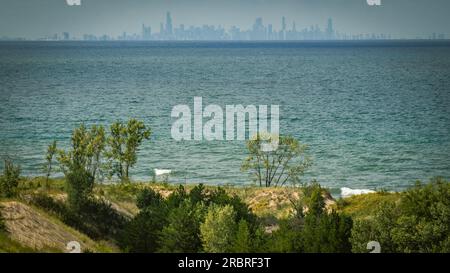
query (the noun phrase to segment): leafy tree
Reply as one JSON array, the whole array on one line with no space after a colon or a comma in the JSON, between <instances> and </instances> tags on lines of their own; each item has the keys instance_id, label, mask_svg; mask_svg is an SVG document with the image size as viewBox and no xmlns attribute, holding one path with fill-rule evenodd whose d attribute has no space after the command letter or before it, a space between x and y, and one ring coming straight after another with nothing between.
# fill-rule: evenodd
<instances>
[{"instance_id":1,"label":"leafy tree","mask_svg":"<svg viewBox=\"0 0 450 273\"><path fill-rule=\"evenodd\" d=\"M257 253L265 253L269 252L269 247L268 245L270 237L266 232L265 228L262 225L258 224L258 226L254 232L251 236L252 244L252 252Z\"/></svg>"},{"instance_id":2,"label":"leafy tree","mask_svg":"<svg viewBox=\"0 0 450 273\"><path fill-rule=\"evenodd\" d=\"M206 193L205 188L203 184L199 184L194 187L194 189L193 187L189 193L189 197L192 203L195 204L202 202L209 203L209 199Z\"/></svg>"},{"instance_id":3,"label":"leafy tree","mask_svg":"<svg viewBox=\"0 0 450 273\"><path fill-rule=\"evenodd\" d=\"M178 207L171 210L168 217L168 223L162 230L160 237L160 243L161 247L158 252L171 253L194 253L199 252L202 248L202 242L200 238L200 225L203 220L205 212L204 206L200 203L194 205L188 200L186 200Z\"/></svg>"},{"instance_id":4,"label":"leafy tree","mask_svg":"<svg viewBox=\"0 0 450 273\"><path fill-rule=\"evenodd\" d=\"M170 217L171 211L167 201L157 192L150 188L144 188L137 196L137 205L140 211L125 227L118 237L118 245L124 250L130 252L152 253L161 249L164 245L165 241L161 240L162 229L172 222L172 225L178 227L178 225L172 217L179 216L179 214L175 213Z\"/></svg>"},{"instance_id":5,"label":"leafy tree","mask_svg":"<svg viewBox=\"0 0 450 273\"><path fill-rule=\"evenodd\" d=\"M208 202L221 206L231 205L235 214L235 222L237 223L242 220L246 221L252 234L256 231L257 227L258 227L257 218L246 203L241 200L238 196L234 195L235 196L231 196L221 187L216 188L210 195Z\"/></svg>"},{"instance_id":6,"label":"leafy tree","mask_svg":"<svg viewBox=\"0 0 450 273\"><path fill-rule=\"evenodd\" d=\"M272 250L275 252L293 252L330 253L351 252L350 238L352 226L352 219L346 215L340 214L335 211L327 212L324 199L325 190L316 183L302 187L303 197L298 201L292 201L295 213L293 217L285 221L280 224L280 229L273 234L273 243Z\"/></svg>"},{"instance_id":7,"label":"leafy tree","mask_svg":"<svg viewBox=\"0 0 450 273\"><path fill-rule=\"evenodd\" d=\"M352 224L352 219L348 216L333 211L330 213L324 213L319 215L315 215L311 213L308 213L305 218L305 223L302 232L302 248L304 252L311 253L346 253L351 252L351 244L349 239L351 234Z\"/></svg>"},{"instance_id":8,"label":"leafy tree","mask_svg":"<svg viewBox=\"0 0 450 273\"><path fill-rule=\"evenodd\" d=\"M303 220L303 227L301 233L302 252L321 253L345 253L351 251L351 245L349 240L353 223L351 217L338 213L334 210L330 212L326 211L324 195L325 191L316 181L311 184L303 187L303 193L307 209L306 213Z\"/></svg>"},{"instance_id":9,"label":"leafy tree","mask_svg":"<svg viewBox=\"0 0 450 273\"><path fill-rule=\"evenodd\" d=\"M4 162L4 167L3 174L0 178L0 196L6 197L9 198L15 196L17 192L17 190L19 183L20 177L20 173L21 171L20 166L16 165L9 159L5 159Z\"/></svg>"},{"instance_id":10,"label":"leafy tree","mask_svg":"<svg viewBox=\"0 0 450 273\"><path fill-rule=\"evenodd\" d=\"M68 202L73 209L78 209L82 207L84 203L85 203L92 197L92 193L94 185L94 179L89 172L88 172L83 168L78 168L78 170L74 169L66 174L66 179L67 185L66 189L68 196Z\"/></svg>"},{"instance_id":11,"label":"leafy tree","mask_svg":"<svg viewBox=\"0 0 450 273\"><path fill-rule=\"evenodd\" d=\"M134 119L130 119L127 124L120 122L113 123L110 128L110 135L108 138L108 143L110 148L107 153L112 169L112 174L118 176L123 181L129 181L129 169L135 165L137 161L137 152L139 147L143 141L149 139L152 131L146 127L143 122Z\"/></svg>"},{"instance_id":12,"label":"leafy tree","mask_svg":"<svg viewBox=\"0 0 450 273\"><path fill-rule=\"evenodd\" d=\"M242 219L242 220L239 221L236 234L232 248L232 251L238 253L248 253L252 252L252 243L250 231L248 225L246 221Z\"/></svg>"},{"instance_id":13,"label":"leafy tree","mask_svg":"<svg viewBox=\"0 0 450 273\"><path fill-rule=\"evenodd\" d=\"M102 163L102 157L105 147L106 141L104 126L93 125L89 130L83 123L81 126L73 131L71 139L71 150L68 151L60 150L58 160L64 173L67 173L80 168L84 169L91 177L95 178L100 170Z\"/></svg>"},{"instance_id":14,"label":"leafy tree","mask_svg":"<svg viewBox=\"0 0 450 273\"><path fill-rule=\"evenodd\" d=\"M79 205L90 197L94 186L95 178L97 175L102 163L102 156L105 146L105 132L103 127L94 125L89 130L83 125L73 131L71 142L72 146L70 151L60 150L58 160L62 170L65 174L68 188L68 195L69 203L75 207Z\"/></svg>"},{"instance_id":15,"label":"leafy tree","mask_svg":"<svg viewBox=\"0 0 450 273\"><path fill-rule=\"evenodd\" d=\"M139 209L144 209L147 207L151 207L160 206L163 204L164 200L160 193L157 192L150 188L145 188L137 195L136 204Z\"/></svg>"},{"instance_id":16,"label":"leafy tree","mask_svg":"<svg viewBox=\"0 0 450 273\"><path fill-rule=\"evenodd\" d=\"M183 185L179 185L179 186L166 200L166 202L169 208L175 208L179 207L182 203L191 198L190 197L190 196Z\"/></svg>"},{"instance_id":17,"label":"leafy tree","mask_svg":"<svg viewBox=\"0 0 450 273\"><path fill-rule=\"evenodd\" d=\"M304 184L301 188L302 198L288 198L291 203L293 210L294 217L299 218L297 219L303 220L305 216L305 211L312 215L319 216L323 214L325 207L325 200L324 195L328 192L319 185L316 181L314 181L308 185Z\"/></svg>"},{"instance_id":18,"label":"leafy tree","mask_svg":"<svg viewBox=\"0 0 450 273\"><path fill-rule=\"evenodd\" d=\"M267 244L268 251L278 253L303 253L302 234L302 220L296 217L289 219L279 221L279 227L277 230L273 231Z\"/></svg>"},{"instance_id":19,"label":"leafy tree","mask_svg":"<svg viewBox=\"0 0 450 273\"><path fill-rule=\"evenodd\" d=\"M325 205L325 200L323 196L324 192L324 189L317 183L315 182L310 185L304 186L303 189L302 189L306 205L308 209L308 214L310 215L317 216L315 217L320 216L324 213Z\"/></svg>"},{"instance_id":20,"label":"leafy tree","mask_svg":"<svg viewBox=\"0 0 450 273\"><path fill-rule=\"evenodd\" d=\"M51 174L53 165L53 160L57 151L57 143L58 142L54 141L48 146L46 155L45 160L46 161L43 167L46 174L46 187L50 186L49 185L49 178Z\"/></svg>"},{"instance_id":21,"label":"leafy tree","mask_svg":"<svg viewBox=\"0 0 450 273\"><path fill-rule=\"evenodd\" d=\"M224 253L232 251L232 245L235 238L236 230L235 213L232 206L228 205L222 207L215 205L211 205L208 209L207 216L206 214L205 222L201 224L200 228L202 241L204 250L209 253Z\"/></svg>"},{"instance_id":22,"label":"leafy tree","mask_svg":"<svg viewBox=\"0 0 450 273\"><path fill-rule=\"evenodd\" d=\"M153 206L149 206L142 210L130 221L119 235L118 238L118 244L124 251L136 253L153 253L160 249L160 235L162 230L167 223L168 212L167 207L163 204Z\"/></svg>"},{"instance_id":23,"label":"leafy tree","mask_svg":"<svg viewBox=\"0 0 450 273\"><path fill-rule=\"evenodd\" d=\"M426 185L419 184L403 193L398 203L386 203L381 205L373 218L359 220L352 231L351 243L353 252L367 252L366 247L367 242L372 241L377 241L380 243L382 252L399 252L403 253L432 252L450 252L450 183L446 182L440 178L436 178Z\"/></svg>"},{"instance_id":24,"label":"leafy tree","mask_svg":"<svg viewBox=\"0 0 450 273\"><path fill-rule=\"evenodd\" d=\"M398 206L401 212L396 222L397 225L392 229L392 240L396 242L398 251L405 252L450 252L450 183L446 182L441 178L434 178L429 184L425 185L418 183L411 189L405 192Z\"/></svg>"},{"instance_id":25,"label":"leafy tree","mask_svg":"<svg viewBox=\"0 0 450 273\"><path fill-rule=\"evenodd\" d=\"M300 182L300 178L308 167L310 166L310 160L305 154L307 147L291 136L281 136L277 137L278 143L278 147L272 151L265 151L264 146L268 140L263 135L257 134L255 137L247 142L247 147L249 154L242 164L241 169L243 171L250 171L255 181L261 186L269 187L272 186L281 186L287 183L296 184Z\"/></svg>"},{"instance_id":26,"label":"leafy tree","mask_svg":"<svg viewBox=\"0 0 450 273\"><path fill-rule=\"evenodd\" d=\"M360 219L356 221L352 230L350 239L352 246L352 252L367 253L367 243L371 241L376 241L380 243L382 252L391 253L396 251L397 247L392 238L391 230L395 227L399 212L394 203L383 202L379 205L373 217L366 219Z\"/></svg>"}]
</instances>

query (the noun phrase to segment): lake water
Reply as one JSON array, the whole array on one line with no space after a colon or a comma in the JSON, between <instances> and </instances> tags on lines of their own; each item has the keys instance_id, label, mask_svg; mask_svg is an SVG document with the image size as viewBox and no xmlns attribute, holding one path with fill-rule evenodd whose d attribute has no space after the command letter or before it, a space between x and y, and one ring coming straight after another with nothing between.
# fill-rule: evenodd
<instances>
[{"instance_id":1,"label":"lake water","mask_svg":"<svg viewBox=\"0 0 450 273\"><path fill-rule=\"evenodd\" d=\"M227 104L258 105L280 105L280 133L293 135L309 146L309 153L313 159L313 167L305 174L305 182L315 178L323 185L335 189L341 187L398 190L410 185L417 179L426 180L434 176L450 177L450 43L387 42L291 43L139 42L90 42L1 42L0 50L0 156L10 155L21 165L25 175L40 175L46 146L55 138L61 146L68 146L72 129L82 123L107 125L118 119L125 120L132 116L146 122L153 130L152 140L145 143L139 153L138 164L132 171L134 179L151 179L153 168L174 170L170 182L202 182L212 184L251 183L248 175L240 172L240 166L246 154L245 143L241 141L173 141L170 132L173 120L170 116L172 107L178 104L188 104L193 108L194 96L203 97L203 104L218 104L224 108Z\"/></svg>"}]
</instances>

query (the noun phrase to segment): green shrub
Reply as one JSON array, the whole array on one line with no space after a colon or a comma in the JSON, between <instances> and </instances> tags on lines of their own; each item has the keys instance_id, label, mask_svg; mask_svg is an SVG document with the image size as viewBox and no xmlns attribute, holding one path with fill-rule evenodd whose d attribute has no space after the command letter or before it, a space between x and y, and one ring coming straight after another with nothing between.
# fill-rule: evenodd
<instances>
[{"instance_id":1,"label":"green shrub","mask_svg":"<svg viewBox=\"0 0 450 273\"><path fill-rule=\"evenodd\" d=\"M272 234L269 249L274 252L319 253L345 253L351 251L350 235L353 223L351 217L333 211L327 212L325 208L324 191L317 182L303 188L303 199L292 203L295 211L294 216L280 223L280 228ZM307 207L307 211L303 212L305 206Z\"/></svg>"},{"instance_id":2,"label":"green shrub","mask_svg":"<svg viewBox=\"0 0 450 273\"><path fill-rule=\"evenodd\" d=\"M200 185L196 185L194 188L193 187L189 193L189 197L192 204L196 204L202 202L206 203L207 204L209 203L209 199L206 193L206 192L205 188L203 184L198 184Z\"/></svg>"},{"instance_id":3,"label":"green shrub","mask_svg":"<svg viewBox=\"0 0 450 273\"><path fill-rule=\"evenodd\" d=\"M170 253L194 253L202 251L202 243L200 237L200 225L205 216L205 208L202 203L192 204L188 199L178 207L171 210L168 216L168 223L162 230L160 236L160 247L159 252Z\"/></svg>"},{"instance_id":4,"label":"green shrub","mask_svg":"<svg viewBox=\"0 0 450 273\"><path fill-rule=\"evenodd\" d=\"M17 193L17 188L19 184L20 176L20 166L16 165L9 159L5 159L4 163L4 167L3 174L0 178L0 196L6 197L9 198L15 196Z\"/></svg>"},{"instance_id":5,"label":"green shrub","mask_svg":"<svg viewBox=\"0 0 450 273\"><path fill-rule=\"evenodd\" d=\"M92 192L94 185L94 177L91 176L89 172L85 171L82 167L77 170L73 170L66 174L67 187L66 189L68 196L68 202L72 209L76 210L80 210L88 200L92 198Z\"/></svg>"},{"instance_id":6,"label":"green shrub","mask_svg":"<svg viewBox=\"0 0 450 273\"><path fill-rule=\"evenodd\" d=\"M236 195L230 196L223 188L219 187L212 192L209 198L209 202L220 206L225 206L230 205L235 213L235 222L238 223L242 220L246 221L252 235L258 227L258 223L256 215L252 212L248 205L244 202Z\"/></svg>"},{"instance_id":7,"label":"green shrub","mask_svg":"<svg viewBox=\"0 0 450 273\"><path fill-rule=\"evenodd\" d=\"M267 248L269 252L282 253L299 253L303 252L301 236L302 226L301 220L298 218L291 218L293 219L281 220L279 223L279 228L272 232L267 242Z\"/></svg>"},{"instance_id":8,"label":"green shrub","mask_svg":"<svg viewBox=\"0 0 450 273\"><path fill-rule=\"evenodd\" d=\"M138 193L136 200L136 204L139 209L145 209L146 207L157 206L161 205L164 201L163 197L158 193L152 189L150 188L146 188L144 189Z\"/></svg>"},{"instance_id":9,"label":"green shrub","mask_svg":"<svg viewBox=\"0 0 450 273\"><path fill-rule=\"evenodd\" d=\"M118 244L121 249L127 252L140 253L152 253L161 249L162 243L160 237L163 228L168 224L170 211L168 203L161 195L152 189L146 188L137 193L137 205L140 211L133 219L126 224L123 230L119 233L118 240Z\"/></svg>"},{"instance_id":10,"label":"green shrub","mask_svg":"<svg viewBox=\"0 0 450 273\"><path fill-rule=\"evenodd\" d=\"M189 199L189 196L184 186L183 185L179 185L179 187L173 192L170 195L166 200L166 203L169 208L175 208L180 206L185 200Z\"/></svg>"},{"instance_id":11,"label":"green shrub","mask_svg":"<svg viewBox=\"0 0 450 273\"><path fill-rule=\"evenodd\" d=\"M234 240L232 248L232 252L239 253L249 253L253 251L252 247L252 243L250 231L248 225L246 221L242 219L238 223L236 235Z\"/></svg>"},{"instance_id":12,"label":"green shrub","mask_svg":"<svg viewBox=\"0 0 450 273\"><path fill-rule=\"evenodd\" d=\"M161 231L167 222L167 209L162 206L155 206L153 207L147 207L138 214L126 225L124 229L119 235L118 240L118 244L121 249L127 252L138 253L152 253L160 249L160 238L159 238Z\"/></svg>"},{"instance_id":13,"label":"green shrub","mask_svg":"<svg viewBox=\"0 0 450 273\"><path fill-rule=\"evenodd\" d=\"M202 241L204 250L209 253L226 253L232 251L232 245L235 239L236 231L236 221L235 223L236 214L231 205L221 206L215 205L211 205L208 210L204 223L201 224L200 228Z\"/></svg>"},{"instance_id":14,"label":"green shrub","mask_svg":"<svg viewBox=\"0 0 450 273\"><path fill-rule=\"evenodd\" d=\"M399 252L403 253L418 252L450 252L450 183L446 182L439 178L431 179L430 184L424 185L417 183L416 186L401 194L400 202L396 203L390 202L379 206L374 217L358 221L352 231L352 250L355 252L367 252L366 245L369 241L377 241L380 243L382 252Z\"/></svg>"},{"instance_id":15,"label":"green shrub","mask_svg":"<svg viewBox=\"0 0 450 273\"><path fill-rule=\"evenodd\" d=\"M302 250L307 253L347 253L351 252L350 236L353 223L351 217L333 211L330 213L324 213L319 216L315 216L314 214L307 214L305 218L305 223L301 233L302 239Z\"/></svg>"}]
</instances>

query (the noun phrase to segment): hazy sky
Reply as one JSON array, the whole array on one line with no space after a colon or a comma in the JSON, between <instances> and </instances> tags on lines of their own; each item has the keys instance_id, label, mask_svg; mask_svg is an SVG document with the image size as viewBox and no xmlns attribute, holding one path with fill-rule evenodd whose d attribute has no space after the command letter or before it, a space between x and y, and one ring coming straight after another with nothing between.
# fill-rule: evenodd
<instances>
[{"instance_id":1,"label":"hazy sky","mask_svg":"<svg viewBox=\"0 0 450 273\"><path fill-rule=\"evenodd\" d=\"M323 29L327 18L332 16L337 30L351 34L362 33L383 33L406 37L427 36L433 32L446 34L447 39L450 35L450 0L382 0L382 6L378 7L367 6L366 0L82 0L82 6L68 6L65 0L0 0L0 36L35 38L67 31L73 36L79 37L84 34L106 34L116 36L125 31L129 33L139 33L143 22L151 26L153 32L159 32L159 23L164 21L166 11L172 12L174 27L182 23L188 26L208 24L221 25L227 28L233 25L246 29L251 27L256 17L263 17L263 24L272 23L277 30L280 26L282 16L286 16L289 29L295 20L298 30L316 23Z\"/></svg>"}]
</instances>

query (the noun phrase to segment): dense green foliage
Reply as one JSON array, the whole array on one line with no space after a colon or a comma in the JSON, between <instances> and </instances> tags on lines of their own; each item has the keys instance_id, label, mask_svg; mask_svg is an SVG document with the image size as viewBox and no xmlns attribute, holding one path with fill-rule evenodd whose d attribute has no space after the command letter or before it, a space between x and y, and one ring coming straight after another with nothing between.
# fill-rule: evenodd
<instances>
[{"instance_id":1,"label":"dense green foliage","mask_svg":"<svg viewBox=\"0 0 450 273\"><path fill-rule=\"evenodd\" d=\"M369 218L357 221L353 230L351 239L354 252L367 252L366 247L367 242L372 241L376 241L380 243L382 252L450 252L450 184L438 178L432 180L429 184L425 185L418 183L412 188L403 193L399 202L395 203L384 203L379 206L374 216Z\"/></svg>"},{"instance_id":2,"label":"dense green foliage","mask_svg":"<svg viewBox=\"0 0 450 273\"><path fill-rule=\"evenodd\" d=\"M245 248L234 243L237 235L249 238L254 234L257 226L256 216L250 210L237 196L230 197L222 188L207 193L204 186L200 184L192 189L189 194L182 185L166 199L151 189L143 189L137 198L137 204L141 211L130 222L126 227L120 237L119 244L123 250L134 252L184 252L223 251L230 252L238 248ZM218 243L214 236L224 239L224 234L228 234L224 243ZM230 231L226 233L214 229L219 226ZM239 233L237 227L239 222L245 223ZM217 244L227 248L221 249L212 245ZM223 219L224 223L217 223L218 219ZM227 215L222 215L224 210Z\"/></svg>"},{"instance_id":3,"label":"dense green foliage","mask_svg":"<svg viewBox=\"0 0 450 273\"><path fill-rule=\"evenodd\" d=\"M166 224L167 220L167 213L165 207L152 206L144 209L128 223L120 235L118 241L119 245L124 251L141 253L146 252L155 252L160 248L159 239L160 233L162 229Z\"/></svg>"},{"instance_id":4,"label":"dense green foliage","mask_svg":"<svg viewBox=\"0 0 450 273\"><path fill-rule=\"evenodd\" d=\"M146 189L141 192L137 198L140 211L125 227L123 231L120 233L118 241L119 245L124 251L133 252L156 252L159 248L159 236L162 229L167 224L168 208L166 202L159 193L157 193L151 189Z\"/></svg>"},{"instance_id":5,"label":"dense green foliage","mask_svg":"<svg viewBox=\"0 0 450 273\"><path fill-rule=\"evenodd\" d=\"M231 252L232 248L232 244L234 241L236 234L235 213L232 206L228 205L222 207L217 205L213 205L209 207L204 223L201 224L200 228L203 247L206 252L213 253L222 253Z\"/></svg>"},{"instance_id":6,"label":"dense green foliage","mask_svg":"<svg viewBox=\"0 0 450 273\"><path fill-rule=\"evenodd\" d=\"M241 219L238 224L236 233L232 247L232 252L241 253L248 253L254 251L252 243L253 244L249 227L248 228L248 223L243 219Z\"/></svg>"},{"instance_id":7,"label":"dense green foliage","mask_svg":"<svg viewBox=\"0 0 450 273\"><path fill-rule=\"evenodd\" d=\"M192 253L199 252L202 248L201 240L198 232L200 223L204 217L205 211L203 204L199 203L193 205L189 200L185 200L179 207L172 209L168 215L167 224L162 230L160 236L160 247L159 252L182 253Z\"/></svg>"},{"instance_id":8,"label":"dense green foliage","mask_svg":"<svg viewBox=\"0 0 450 273\"><path fill-rule=\"evenodd\" d=\"M350 252L351 246L349 239L352 227L352 219L344 214L340 214L335 211L327 212L326 209L323 195L324 191L318 184L315 183L303 188L304 198L300 204L294 204L295 213L292 218L284 221L280 224L280 228L274 233L269 249L275 252L295 252L318 253L341 253Z\"/></svg>"},{"instance_id":9,"label":"dense green foliage","mask_svg":"<svg viewBox=\"0 0 450 273\"><path fill-rule=\"evenodd\" d=\"M2 174L0 177L0 196L7 197L7 198L15 196L17 192L17 188L19 184L20 176L20 166L16 165L9 159L5 159L4 164L3 176Z\"/></svg>"},{"instance_id":10,"label":"dense green foliage","mask_svg":"<svg viewBox=\"0 0 450 273\"><path fill-rule=\"evenodd\" d=\"M196 186L188 193L182 185L165 199L158 193L150 189L143 189L137 198L137 204L141 211L126 227L119 241L121 248L127 251L134 252L237 252L241 253L270 251L277 252L350 252L351 248L349 240L352 224L351 218L333 211L328 213L325 209L325 204L323 196L324 190L316 183L304 189L307 211L294 213L291 218L281 221L279 229L271 234L264 232L262 224L245 203L236 196L231 196L221 187L207 193L203 185Z\"/></svg>"},{"instance_id":11,"label":"dense green foliage","mask_svg":"<svg viewBox=\"0 0 450 273\"><path fill-rule=\"evenodd\" d=\"M136 186L121 183L125 191L136 194L135 199L139 212L130 219L125 218L103 198L108 198L108 193L102 193L102 198L96 197L88 198L76 209L72 208L69 203L42 193L27 194L27 201L41 208L60 219L66 224L97 240L106 240L117 244L124 252L154 252L175 253L219 252L243 253L260 252L332 253L349 252L368 252L367 245L370 241L380 242L382 252L449 252L449 183L436 179L429 184L423 185L419 184L399 195L399 199L384 198L388 193L378 196L386 202L380 203L374 214L363 215L358 212L358 217L352 218L341 211L347 205L342 201L335 211L333 206L326 206L327 191L315 182L301 189L300 198L291 199L293 211L290 217L276 220L269 225L266 219L257 217L241 199L235 195L231 195L229 189L206 187L199 185L188 190L184 186L164 188L159 188L164 191L170 189L172 193L164 198L157 189L140 184ZM22 181L19 189L28 189Z\"/></svg>"}]
</instances>

